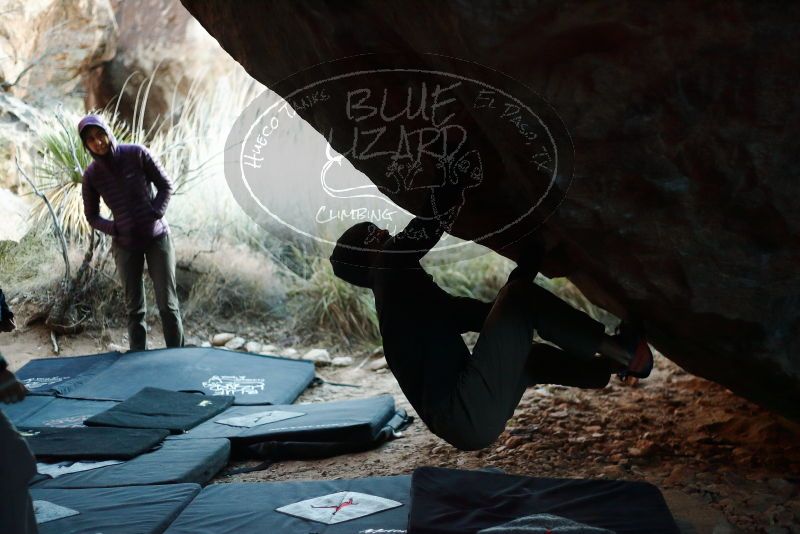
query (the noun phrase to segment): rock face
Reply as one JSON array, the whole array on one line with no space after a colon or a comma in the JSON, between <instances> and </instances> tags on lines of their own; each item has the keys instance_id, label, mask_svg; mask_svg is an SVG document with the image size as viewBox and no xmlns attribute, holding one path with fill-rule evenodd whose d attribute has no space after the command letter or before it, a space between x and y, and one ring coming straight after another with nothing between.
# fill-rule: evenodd
<instances>
[{"instance_id":1,"label":"rock face","mask_svg":"<svg viewBox=\"0 0 800 534\"><path fill-rule=\"evenodd\" d=\"M33 1L5 0L0 7L0 188L7 188L18 194L27 190L27 185L18 175L14 159L18 157L30 174L31 155L36 145L35 130L43 115L48 115L59 103L68 108L79 107L83 101L82 79L98 65L111 58L115 54L117 30L108 0L37 0ZM17 230L5 236L15 239L27 225L17 225ZM49 110L42 114L41 109Z\"/></svg>"},{"instance_id":2,"label":"rock face","mask_svg":"<svg viewBox=\"0 0 800 534\"><path fill-rule=\"evenodd\" d=\"M484 3L436 2L321 4L228 2L224 0L182 0L186 7L251 75L282 94L292 87L275 83L305 68L328 61L369 52L394 52L433 68L448 64L447 56L475 62L509 75L541 95L559 114L574 143L574 179L562 205L542 230L550 253L543 270L548 276L568 276L592 301L621 317L641 320L656 348L690 372L717 381L738 393L792 417L800 419L800 182L797 178L800 116L794 81L800 64L800 42L793 35L800 6L789 3L768 6L741 1L651 3L590 1L566 6L556 1L520 3L493 8ZM481 229L535 201L519 168L523 155L479 123L472 126L502 155L486 165L493 177L467 198L451 233L467 239L481 235ZM489 241L487 245L511 259L519 259L529 245L524 241L506 245ZM320 132L331 124L323 107L299 113ZM380 186L386 179L379 169L349 160ZM376 68L365 55L363 68Z\"/></svg>"},{"instance_id":3,"label":"rock face","mask_svg":"<svg viewBox=\"0 0 800 534\"><path fill-rule=\"evenodd\" d=\"M27 231L29 225L28 221L30 210L29 205L19 197L8 190L0 188L0 212L4 215L0 220L0 242L5 241L10 241L19 242Z\"/></svg>"},{"instance_id":4,"label":"rock face","mask_svg":"<svg viewBox=\"0 0 800 534\"><path fill-rule=\"evenodd\" d=\"M6 0L0 9L0 87L29 103L44 103L49 101L82 100L81 89L82 77L95 67L108 60L115 55L117 29L108 0L38 0L34 1Z\"/></svg>"},{"instance_id":5,"label":"rock face","mask_svg":"<svg viewBox=\"0 0 800 534\"><path fill-rule=\"evenodd\" d=\"M145 109L145 124L151 124L160 116L165 116L175 104L181 105L195 79L212 80L237 66L227 55L221 52L215 42L179 2L172 0L147 0L136 2L111 0L114 16L119 30L116 55L86 78L86 108L102 107L125 89L120 109L123 116L132 117L137 93L148 77L155 73Z\"/></svg>"},{"instance_id":6,"label":"rock face","mask_svg":"<svg viewBox=\"0 0 800 534\"><path fill-rule=\"evenodd\" d=\"M42 114L35 108L8 93L0 93L0 188L7 188L18 194L22 188L23 178L18 175L15 159L19 159L24 168L29 168L30 164L29 153L35 145L35 129L42 119ZM20 231L24 232L28 223L24 223L11 233L17 236ZM30 205L30 199L26 202L22 201L6 200L20 206L19 202ZM17 225L16 220L13 224L6 220L5 224ZM12 209L17 213L21 213L16 209ZM16 239L15 236L8 239Z\"/></svg>"}]
</instances>

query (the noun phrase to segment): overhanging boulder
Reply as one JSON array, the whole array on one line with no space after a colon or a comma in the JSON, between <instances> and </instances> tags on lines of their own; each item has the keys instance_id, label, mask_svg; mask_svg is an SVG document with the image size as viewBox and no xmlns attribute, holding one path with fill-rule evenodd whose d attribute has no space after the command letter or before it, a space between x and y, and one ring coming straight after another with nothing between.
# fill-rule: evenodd
<instances>
[{"instance_id":1,"label":"overhanging boulder","mask_svg":"<svg viewBox=\"0 0 800 534\"><path fill-rule=\"evenodd\" d=\"M285 97L293 85L277 83L307 67L364 53L387 53L431 67L454 66L449 57L475 62L506 74L541 95L559 115L574 144L574 179L563 203L543 229L551 252L544 273L568 276L592 301L619 316L642 320L655 347L687 370L720 383L742 395L796 419L800 416L800 182L797 178L800 117L795 82L800 65L800 44L794 32L800 6L791 3L763 5L741 1L697 3L584 2L567 6L553 0L494 8L483 2L361 2L356 4L182 0L185 6L250 74ZM478 121L471 126L501 155L485 166L491 179L465 201L452 233L468 239L537 199L520 166L521 154ZM300 114L321 133L338 119L317 108ZM486 241L487 246L514 260L524 252L526 240L513 243ZM385 176L366 163L352 162L377 185L385 185ZM423 208L400 194L392 199L416 212ZM363 56L364 68L376 69L371 56Z\"/></svg>"}]
</instances>

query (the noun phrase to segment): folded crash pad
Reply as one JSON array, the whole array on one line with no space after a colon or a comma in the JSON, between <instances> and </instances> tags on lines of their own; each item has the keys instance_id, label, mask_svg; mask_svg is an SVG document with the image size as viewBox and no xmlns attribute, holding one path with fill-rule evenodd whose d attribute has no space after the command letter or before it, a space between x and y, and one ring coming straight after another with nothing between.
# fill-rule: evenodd
<instances>
[{"instance_id":1,"label":"folded crash pad","mask_svg":"<svg viewBox=\"0 0 800 534\"><path fill-rule=\"evenodd\" d=\"M200 495L192 502L167 530L168 534L260 534L264 533L299 534L350 534L364 532L404 532L407 524L409 489L410 480L408 475L345 480L289 482L216 484L204 488Z\"/></svg>"},{"instance_id":2,"label":"folded crash pad","mask_svg":"<svg viewBox=\"0 0 800 534\"><path fill-rule=\"evenodd\" d=\"M514 522L524 519L532 524L541 519L532 516L547 514L596 528L606 529L619 534L631 533L648 534L678 534L679 531L661 494L655 486L642 482L603 480L535 478L480 471L467 471L439 468L426 467L415 470L412 476L411 501L407 534L469 534L488 529L513 532Z\"/></svg>"},{"instance_id":3,"label":"folded crash pad","mask_svg":"<svg viewBox=\"0 0 800 534\"><path fill-rule=\"evenodd\" d=\"M391 438L409 419L404 410L397 410L392 396L385 395L370 398L331 402L262 407L246 406L234 406L185 434L174 436L174 439L190 439L214 437L227 437L233 442L237 454L252 457L279 459L320 457L373 448Z\"/></svg>"},{"instance_id":4,"label":"folded crash pad","mask_svg":"<svg viewBox=\"0 0 800 534\"><path fill-rule=\"evenodd\" d=\"M129 429L125 428L85 427L57 428L40 427L36 428L19 428L38 461L48 461L77 460L130 459L150 450L163 441L170 432L159 429Z\"/></svg>"},{"instance_id":5,"label":"folded crash pad","mask_svg":"<svg viewBox=\"0 0 800 534\"><path fill-rule=\"evenodd\" d=\"M84 423L88 426L105 426L131 428L160 428L169 430L174 433L183 432L218 414L233 404L234 397L209 395L171 391L147 386L128 399L88 418Z\"/></svg>"},{"instance_id":6,"label":"folded crash pad","mask_svg":"<svg viewBox=\"0 0 800 534\"><path fill-rule=\"evenodd\" d=\"M119 464L64 475L37 483L36 488L82 488L191 483L204 484L211 480L227 463L230 455L230 442L225 439L210 439L187 441L165 441L160 448Z\"/></svg>"},{"instance_id":7,"label":"folded crash pad","mask_svg":"<svg viewBox=\"0 0 800 534\"><path fill-rule=\"evenodd\" d=\"M44 501L79 512L75 515L41 524L38 528L39 534L84 534L88 533L119 534L161 534L175 518L201 490L198 484L173 484L162 486L143 486L112 488L70 489L31 489L31 495L34 501Z\"/></svg>"},{"instance_id":8,"label":"folded crash pad","mask_svg":"<svg viewBox=\"0 0 800 534\"><path fill-rule=\"evenodd\" d=\"M211 348L185 347L127 353L113 364L70 391L70 396L89 399L126 400L145 387L153 387L174 391L199 391L209 395L234 396L236 405L288 404L293 402L314 378L314 366L312 362L293 360Z\"/></svg>"}]
</instances>

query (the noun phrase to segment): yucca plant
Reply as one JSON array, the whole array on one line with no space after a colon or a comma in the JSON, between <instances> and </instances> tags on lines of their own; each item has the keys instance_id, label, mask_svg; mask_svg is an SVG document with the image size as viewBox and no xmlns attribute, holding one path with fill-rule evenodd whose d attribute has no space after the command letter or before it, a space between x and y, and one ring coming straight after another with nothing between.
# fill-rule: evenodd
<instances>
[{"instance_id":1,"label":"yucca plant","mask_svg":"<svg viewBox=\"0 0 800 534\"><path fill-rule=\"evenodd\" d=\"M59 109L52 116L39 125L38 131L40 142L41 160L34 167L34 175L40 189L48 198L55 211L66 239L72 242L83 242L88 238L92 230L84 216L81 189L83 171L92 161L91 155L84 149L76 128L81 116L77 113ZM127 142L129 138L129 130L118 117L107 113L101 113L120 142ZM32 212L34 227L50 224L50 215L45 205L40 203L35 206ZM108 210L102 205L104 215L108 216Z\"/></svg>"}]
</instances>

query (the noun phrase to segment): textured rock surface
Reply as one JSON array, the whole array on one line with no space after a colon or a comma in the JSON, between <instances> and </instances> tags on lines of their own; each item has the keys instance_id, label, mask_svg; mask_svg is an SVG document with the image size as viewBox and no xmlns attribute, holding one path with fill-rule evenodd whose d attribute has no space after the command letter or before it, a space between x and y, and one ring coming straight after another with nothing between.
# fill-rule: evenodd
<instances>
[{"instance_id":1,"label":"textured rock surface","mask_svg":"<svg viewBox=\"0 0 800 534\"><path fill-rule=\"evenodd\" d=\"M0 93L0 188L7 188L18 194L28 185L23 186L23 178L19 176L16 167L15 158L19 159L24 168L29 168L30 162L30 154L35 144L34 130L42 119L42 115L40 111L8 93ZM30 203L30 198L26 203Z\"/></svg>"},{"instance_id":2,"label":"textured rock surface","mask_svg":"<svg viewBox=\"0 0 800 534\"><path fill-rule=\"evenodd\" d=\"M18 156L25 168L30 168L32 151L35 143L34 131L42 117L41 109L51 110L62 103L67 107L79 107L83 100L81 82L83 77L97 65L114 55L116 43L116 27L108 0L38 0L34 1L6 0L0 6L0 187L9 189L18 194L26 190L27 185L17 174L14 158Z\"/></svg>"},{"instance_id":3,"label":"textured rock surface","mask_svg":"<svg viewBox=\"0 0 800 534\"><path fill-rule=\"evenodd\" d=\"M216 44L208 34L178 1L170 0L148 0L133 2L118 0L110 0L119 30L116 53L111 60L87 76L87 108L103 107L124 89L125 96L119 109L124 116L131 117L137 92L148 77L155 73L145 109L145 124L151 124L159 115L164 116L175 104L180 105L196 79L214 79L238 66Z\"/></svg>"},{"instance_id":4,"label":"textured rock surface","mask_svg":"<svg viewBox=\"0 0 800 534\"><path fill-rule=\"evenodd\" d=\"M327 61L366 52L401 52L423 63L441 61L421 56L428 51L485 64L522 81L552 104L569 130L575 147L575 178L564 204L544 229L551 251L545 274L569 276L593 302L621 316L642 320L655 346L685 369L718 382L743 395L798 419L800 412L800 183L797 179L800 112L793 81L800 66L800 42L793 37L800 6L788 3L765 6L744 2L645 4L634 2L536 2L490 7L484 3L442 2L327 4L262 3L183 0L184 5L255 78L269 86L301 69ZM465 203L453 233L469 239L500 215L486 199L504 199L511 207L531 201L513 168L517 154L504 154L502 171ZM515 260L524 250L519 243L497 251ZM326 117L304 114L304 118L319 129ZM378 184L382 176L362 168ZM481 132L492 142L492 130Z\"/></svg>"},{"instance_id":5,"label":"textured rock surface","mask_svg":"<svg viewBox=\"0 0 800 534\"><path fill-rule=\"evenodd\" d=\"M83 76L92 69L111 58L115 52L117 30L109 0L6 0L0 8L0 85L11 90L14 95L30 103L56 101L82 100L81 83Z\"/></svg>"},{"instance_id":6,"label":"textured rock surface","mask_svg":"<svg viewBox=\"0 0 800 534\"><path fill-rule=\"evenodd\" d=\"M10 191L0 188L0 212L3 216L0 220L0 242L6 240L18 242L24 236L28 229L28 219L30 211L30 207L27 202Z\"/></svg>"}]
</instances>

